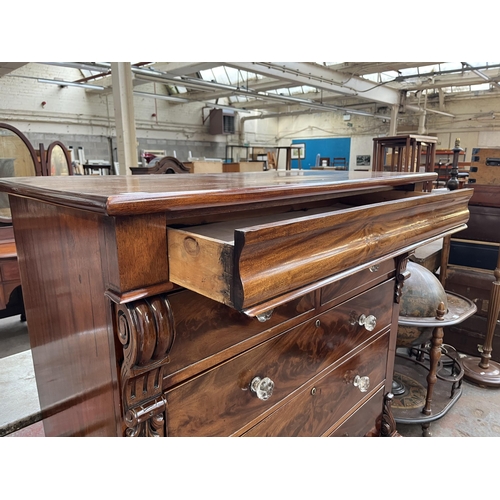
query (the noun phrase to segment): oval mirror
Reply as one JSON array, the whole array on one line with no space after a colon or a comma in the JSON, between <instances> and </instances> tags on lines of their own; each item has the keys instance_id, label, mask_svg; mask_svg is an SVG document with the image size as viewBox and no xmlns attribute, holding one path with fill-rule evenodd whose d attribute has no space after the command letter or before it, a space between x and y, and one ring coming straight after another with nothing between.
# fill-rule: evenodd
<instances>
[{"instance_id":1,"label":"oval mirror","mask_svg":"<svg viewBox=\"0 0 500 500\"><path fill-rule=\"evenodd\" d=\"M0 178L33 176L37 176L37 162L34 149L26 138L18 131L13 127L4 124L0 124ZM0 222L11 222L11 212L7 193L0 193Z\"/></svg>"},{"instance_id":2,"label":"oval mirror","mask_svg":"<svg viewBox=\"0 0 500 500\"><path fill-rule=\"evenodd\" d=\"M65 151L64 146L58 142L53 142L49 147L47 151L47 157L48 171L49 175L53 176L66 175L72 175L71 169L71 165L69 153Z\"/></svg>"}]
</instances>

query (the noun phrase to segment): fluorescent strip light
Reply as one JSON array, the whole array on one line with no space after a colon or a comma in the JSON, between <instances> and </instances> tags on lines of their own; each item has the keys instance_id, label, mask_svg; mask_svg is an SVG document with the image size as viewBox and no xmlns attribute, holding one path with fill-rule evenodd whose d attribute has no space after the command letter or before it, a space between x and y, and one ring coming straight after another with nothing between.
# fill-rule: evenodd
<instances>
[{"instance_id":1,"label":"fluorescent strip light","mask_svg":"<svg viewBox=\"0 0 500 500\"><path fill-rule=\"evenodd\" d=\"M134 91L133 94L142 97L152 98L169 101L178 102L189 102L189 99L174 96L157 94L137 91Z\"/></svg>"},{"instance_id":2,"label":"fluorescent strip light","mask_svg":"<svg viewBox=\"0 0 500 500\"><path fill-rule=\"evenodd\" d=\"M94 85L90 84L73 82L70 82L59 80L43 79L39 78L36 80L40 83L55 84L61 86L71 86L84 88L96 90L104 90L103 86Z\"/></svg>"}]
</instances>

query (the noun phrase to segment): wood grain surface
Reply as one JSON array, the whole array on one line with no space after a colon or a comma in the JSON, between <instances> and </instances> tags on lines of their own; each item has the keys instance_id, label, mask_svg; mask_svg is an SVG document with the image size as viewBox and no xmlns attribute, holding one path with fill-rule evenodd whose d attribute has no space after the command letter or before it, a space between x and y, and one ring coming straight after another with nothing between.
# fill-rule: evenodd
<instances>
[{"instance_id":1,"label":"wood grain surface","mask_svg":"<svg viewBox=\"0 0 500 500\"><path fill-rule=\"evenodd\" d=\"M0 190L19 195L37 198L49 202L114 215L129 215L141 213L173 212L204 208L207 213L231 206L234 211L239 207L258 203L285 202L293 198L297 201L306 198L373 189L389 190L397 186L407 186L411 191L417 185L436 178L438 174L430 173L415 174L405 173L363 172L270 171L262 172L157 176L82 176L0 179Z\"/></svg>"},{"instance_id":2,"label":"wood grain surface","mask_svg":"<svg viewBox=\"0 0 500 500\"><path fill-rule=\"evenodd\" d=\"M324 394L330 394L304 429L313 434L365 435L379 433L394 361L399 299L408 251L421 243L464 227L469 216L467 204L473 190L429 193L423 189L437 174L277 171L252 173L122 176L88 176L0 179L0 190L9 193L39 397L47 436L214 436L243 435L280 408L280 414L291 416L289 424L283 416L279 425L291 433L297 413L283 409L295 399L308 402L307 392L317 384ZM168 242L170 229L188 232L191 226L286 213L285 219L234 228L234 244L222 240L229 250L215 254L215 272L230 271L229 306L174 283L172 266L183 266L209 280L208 271L169 260ZM360 369L374 375L375 385L360 400L337 388L342 364L351 371ZM259 400L248 387L255 376L272 378L276 390L268 401ZM361 314L376 316L376 326L372 332L358 323ZM328 213L328 208L340 202L351 207ZM339 397L346 400L346 406L328 406ZM331 375L331 389L318 384ZM259 314L275 309L267 320ZM322 213L304 211L321 208ZM327 421L330 409L336 414Z\"/></svg>"},{"instance_id":3,"label":"wood grain surface","mask_svg":"<svg viewBox=\"0 0 500 500\"><path fill-rule=\"evenodd\" d=\"M315 377L371 338L390 324L393 307L388 305L394 289L393 281L388 281L351 300L344 303L288 331L284 332L203 374L167 392L169 413L168 420L168 435L215 436L245 432L254 420L273 411L302 385ZM256 376L271 378L275 384L274 392L269 400L263 401L253 396L249 388L251 381ZM373 314L377 319L376 327L372 332L353 322L362 314Z\"/></svg>"}]
</instances>

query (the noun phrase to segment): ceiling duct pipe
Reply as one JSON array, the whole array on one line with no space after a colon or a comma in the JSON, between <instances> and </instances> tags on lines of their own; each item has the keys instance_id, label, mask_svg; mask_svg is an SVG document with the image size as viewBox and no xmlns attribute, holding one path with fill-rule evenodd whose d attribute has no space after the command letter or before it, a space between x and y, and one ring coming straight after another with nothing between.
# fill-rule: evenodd
<instances>
[{"instance_id":1,"label":"ceiling duct pipe","mask_svg":"<svg viewBox=\"0 0 500 500\"><path fill-rule=\"evenodd\" d=\"M427 108L422 109L420 106L406 104L405 107L407 110L414 111L420 113L432 113L453 118L456 116L450 113Z\"/></svg>"}]
</instances>

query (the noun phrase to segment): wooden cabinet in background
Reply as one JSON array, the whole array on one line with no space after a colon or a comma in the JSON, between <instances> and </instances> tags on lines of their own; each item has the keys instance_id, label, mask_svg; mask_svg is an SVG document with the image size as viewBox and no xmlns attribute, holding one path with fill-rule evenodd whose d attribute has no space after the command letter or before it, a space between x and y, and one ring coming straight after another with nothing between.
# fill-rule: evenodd
<instances>
[{"instance_id":1,"label":"wooden cabinet in background","mask_svg":"<svg viewBox=\"0 0 500 500\"><path fill-rule=\"evenodd\" d=\"M490 309L490 302L492 298L492 283L496 280L494 272L498 261L500 249L500 233L499 229L500 213L500 189L499 185L473 184L474 193L469 203L470 218L467 229L454 234L450 242L449 264L446 274L446 289L464 296L473 301L477 307L477 311L474 315L457 325L447 328L445 332L446 338L458 351L473 356L479 356L488 334L488 329ZM500 363L500 324L495 320L493 326L491 359ZM491 148L487 153L490 158Z\"/></svg>"},{"instance_id":2,"label":"wooden cabinet in background","mask_svg":"<svg viewBox=\"0 0 500 500\"><path fill-rule=\"evenodd\" d=\"M240 162L223 163L222 168L223 166L223 172L260 172L264 171L264 167L265 163L261 161L238 161Z\"/></svg>"},{"instance_id":3,"label":"wooden cabinet in background","mask_svg":"<svg viewBox=\"0 0 500 500\"><path fill-rule=\"evenodd\" d=\"M223 173L223 165L222 161L213 161L195 160L193 161L184 162L185 167L189 168L189 172L194 174L203 173Z\"/></svg>"},{"instance_id":4,"label":"wooden cabinet in background","mask_svg":"<svg viewBox=\"0 0 500 500\"><path fill-rule=\"evenodd\" d=\"M470 175L469 182L475 184L487 186L493 186L498 187L500 184L500 148L474 148L472 151L470 169Z\"/></svg>"}]
</instances>

